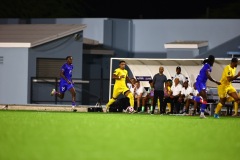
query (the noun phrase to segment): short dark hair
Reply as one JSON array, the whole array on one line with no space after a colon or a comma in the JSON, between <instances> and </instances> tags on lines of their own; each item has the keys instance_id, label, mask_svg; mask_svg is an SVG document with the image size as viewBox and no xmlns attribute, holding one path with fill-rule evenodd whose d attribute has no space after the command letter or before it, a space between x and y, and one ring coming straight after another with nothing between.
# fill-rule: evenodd
<instances>
[{"instance_id":1,"label":"short dark hair","mask_svg":"<svg viewBox=\"0 0 240 160\"><path fill-rule=\"evenodd\" d=\"M124 62L125 63L127 63L123 60L122 60L118 63L120 64Z\"/></svg>"},{"instance_id":2,"label":"short dark hair","mask_svg":"<svg viewBox=\"0 0 240 160\"><path fill-rule=\"evenodd\" d=\"M67 56L66 59L67 61L69 57L70 58L73 56Z\"/></svg>"},{"instance_id":3,"label":"short dark hair","mask_svg":"<svg viewBox=\"0 0 240 160\"><path fill-rule=\"evenodd\" d=\"M176 71L177 69L181 70L181 68L182 67L178 66L176 67Z\"/></svg>"},{"instance_id":4,"label":"short dark hair","mask_svg":"<svg viewBox=\"0 0 240 160\"><path fill-rule=\"evenodd\" d=\"M149 80L149 83L152 83L153 81L154 80Z\"/></svg>"},{"instance_id":5,"label":"short dark hair","mask_svg":"<svg viewBox=\"0 0 240 160\"><path fill-rule=\"evenodd\" d=\"M232 62L238 62L238 58L234 57L233 57L231 61Z\"/></svg>"}]
</instances>

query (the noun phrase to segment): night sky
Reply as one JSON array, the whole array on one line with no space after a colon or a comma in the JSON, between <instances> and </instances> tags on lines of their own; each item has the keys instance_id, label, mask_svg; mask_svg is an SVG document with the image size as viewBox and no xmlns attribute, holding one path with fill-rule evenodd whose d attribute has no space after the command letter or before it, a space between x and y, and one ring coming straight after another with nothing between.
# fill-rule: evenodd
<instances>
[{"instance_id":1,"label":"night sky","mask_svg":"<svg viewBox=\"0 0 240 160\"><path fill-rule=\"evenodd\" d=\"M137 19L187 19L210 18L240 18L240 0L205 0L185 1L169 0L165 1L161 0L139 0L135 1L117 0L1 0L0 5L0 18L104 18L114 18Z\"/></svg>"}]
</instances>

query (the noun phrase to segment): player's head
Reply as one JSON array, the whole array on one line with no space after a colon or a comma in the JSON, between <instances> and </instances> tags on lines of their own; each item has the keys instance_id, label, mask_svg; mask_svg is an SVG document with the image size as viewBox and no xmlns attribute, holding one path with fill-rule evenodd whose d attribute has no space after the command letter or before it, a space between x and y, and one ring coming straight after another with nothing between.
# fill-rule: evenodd
<instances>
[{"instance_id":1,"label":"player's head","mask_svg":"<svg viewBox=\"0 0 240 160\"><path fill-rule=\"evenodd\" d=\"M209 55L208 60L207 58L207 63L211 66L213 66L215 59L216 58L212 55Z\"/></svg>"},{"instance_id":2,"label":"player's head","mask_svg":"<svg viewBox=\"0 0 240 160\"><path fill-rule=\"evenodd\" d=\"M164 67L160 66L159 69L159 73L162 74L163 74L164 70Z\"/></svg>"},{"instance_id":3,"label":"player's head","mask_svg":"<svg viewBox=\"0 0 240 160\"><path fill-rule=\"evenodd\" d=\"M72 64L72 56L68 56L67 55L66 60L68 64Z\"/></svg>"},{"instance_id":4,"label":"player's head","mask_svg":"<svg viewBox=\"0 0 240 160\"><path fill-rule=\"evenodd\" d=\"M238 62L238 58L234 57L233 57L231 61L231 66L233 67L237 67Z\"/></svg>"},{"instance_id":5,"label":"player's head","mask_svg":"<svg viewBox=\"0 0 240 160\"><path fill-rule=\"evenodd\" d=\"M121 69L125 69L126 62L122 60L119 62L119 66Z\"/></svg>"},{"instance_id":6,"label":"player's head","mask_svg":"<svg viewBox=\"0 0 240 160\"><path fill-rule=\"evenodd\" d=\"M178 66L176 68L176 73L179 74L181 73L181 68L182 67Z\"/></svg>"}]
</instances>

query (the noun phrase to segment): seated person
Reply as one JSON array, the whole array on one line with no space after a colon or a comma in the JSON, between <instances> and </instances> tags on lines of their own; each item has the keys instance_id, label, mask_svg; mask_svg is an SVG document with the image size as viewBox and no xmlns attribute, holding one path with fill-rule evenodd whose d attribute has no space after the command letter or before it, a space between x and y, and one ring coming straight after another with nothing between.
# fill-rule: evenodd
<instances>
[{"instance_id":1,"label":"seated person","mask_svg":"<svg viewBox=\"0 0 240 160\"><path fill-rule=\"evenodd\" d=\"M145 110L145 104L147 103L145 103L147 99L147 94L148 94L144 87L140 85L140 82L138 81L136 81L134 85L135 86L134 89L134 97L136 98L137 106L137 110L139 109L141 104L142 104L141 112L144 112Z\"/></svg>"},{"instance_id":2,"label":"seated person","mask_svg":"<svg viewBox=\"0 0 240 160\"><path fill-rule=\"evenodd\" d=\"M185 101L185 105L183 110L183 114L187 114L188 113L190 104L193 104L194 106L192 115L195 115L196 113L197 107L198 107L200 103L197 103L199 102L192 100L194 99L189 98L189 96L187 96ZM193 85L193 88L192 93L188 94L191 96L199 96L199 93L197 89L195 83L196 85L196 81Z\"/></svg>"},{"instance_id":3,"label":"seated person","mask_svg":"<svg viewBox=\"0 0 240 160\"><path fill-rule=\"evenodd\" d=\"M135 87L131 84L133 84L137 81L136 80L135 78L132 78L130 79L131 83L127 83L127 87L131 90L129 91L133 90L131 89Z\"/></svg>"},{"instance_id":4,"label":"seated person","mask_svg":"<svg viewBox=\"0 0 240 160\"><path fill-rule=\"evenodd\" d=\"M164 91L164 99L167 98L169 98L172 84L172 80L170 79L169 78L165 84ZM166 104L168 107L168 112L171 112L171 103L168 103L163 105L165 106L163 107L166 107Z\"/></svg>"},{"instance_id":5,"label":"seated person","mask_svg":"<svg viewBox=\"0 0 240 160\"><path fill-rule=\"evenodd\" d=\"M170 95L169 97L164 99L164 106L166 106L167 103L171 103L172 108L171 109L171 113L174 113L179 114L180 108L181 103L179 102L179 98L181 94L182 86L179 81L179 78L175 78L174 81L174 83L171 87ZM163 109L166 108L166 107L163 107Z\"/></svg>"}]
</instances>

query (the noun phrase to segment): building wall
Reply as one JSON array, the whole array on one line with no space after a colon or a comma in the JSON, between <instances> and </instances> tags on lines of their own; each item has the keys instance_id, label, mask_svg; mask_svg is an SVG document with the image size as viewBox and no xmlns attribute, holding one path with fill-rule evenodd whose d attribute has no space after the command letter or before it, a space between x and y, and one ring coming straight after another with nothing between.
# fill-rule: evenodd
<instances>
[{"instance_id":1,"label":"building wall","mask_svg":"<svg viewBox=\"0 0 240 160\"><path fill-rule=\"evenodd\" d=\"M77 78L82 79L82 63L83 59L82 54L82 32L80 32L81 38L80 40L75 40L73 35L68 36L64 38L59 39L55 41L47 43L43 45L35 47L29 49L29 67L29 78L29 82L31 77L36 77L36 66L37 58L59 58L64 59L68 56L73 56L73 64L74 68L73 73L73 77L71 78ZM49 96L50 92L54 87L54 85L49 84L44 86L46 89L42 90L42 89L37 92L38 95L34 95L35 97L39 95L39 98L43 100L54 101L55 97L51 97ZM65 104L66 103L64 101L71 101L71 96L69 92L67 91L63 100L59 100L59 103L64 104ZM30 102L30 95L28 97L28 102ZM81 96L79 91L77 96ZM61 65L60 67L59 65L59 73L60 71ZM30 93L30 88L28 91L29 95ZM54 76L57 73L53 73ZM69 103L70 102L66 102L68 105ZM76 98L79 100L79 97Z\"/></svg>"},{"instance_id":2,"label":"building wall","mask_svg":"<svg viewBox=\"0 0 240 160\"><path fill-rule=\"evenodd\" d=\"M0 66L0 103L3 104L27 104L28 100L28 90L29 86L28 71L28 49L26 48L0 48L0 58L2 55L3 59L3 63Z\"/></svg>"}]
</instances>

